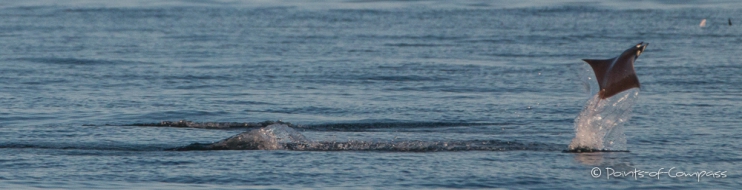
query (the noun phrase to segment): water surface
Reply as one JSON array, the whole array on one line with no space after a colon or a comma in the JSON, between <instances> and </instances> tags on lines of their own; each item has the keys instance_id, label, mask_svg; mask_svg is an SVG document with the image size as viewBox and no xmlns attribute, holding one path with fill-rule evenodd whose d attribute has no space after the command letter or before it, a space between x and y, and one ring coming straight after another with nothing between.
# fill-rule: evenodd
<instances>
[{"instance_id":1,"label":"water surface","mask_svg":"<svg viewBox=\"0 0 742 190\"><path fill-rule=\"evenodd\" d=\"M14 188L112 189L375 188L509 188L566 189L607 187L612 188L727 189L740 186L740 123L742 119L742 62L742 13L738 2L680 3L673 1L632 1L618 4L589 1L466 1L458 3L427 1L325 1L308 3L296 1L223 1L217 2L161 1L156 2L38 1L0 2L0 186ZM576 154L562 153L575 135L574 120L592 94L582 58L608 59L641 41L651 43L635 65L642 88L629 120L625 125L628 152ZM220 129L145 126L137 125L181 120L220 123L289 122L294 129L312 141L339 144L353 142L399 145L414 143L436 147L468 147L484 142L488 148L437 148L419 150L358 148L341 151L257 150L167 151L194 143L206 144L222 140L257 127ZM606 168L622 171L673 169L682 172L727 171L725 178L702 177L606 178ZM594 179L590 172L597 166L603 175ZM700 20L707 19L707 27L699 27Z\"/></svg>"}]
</instances>

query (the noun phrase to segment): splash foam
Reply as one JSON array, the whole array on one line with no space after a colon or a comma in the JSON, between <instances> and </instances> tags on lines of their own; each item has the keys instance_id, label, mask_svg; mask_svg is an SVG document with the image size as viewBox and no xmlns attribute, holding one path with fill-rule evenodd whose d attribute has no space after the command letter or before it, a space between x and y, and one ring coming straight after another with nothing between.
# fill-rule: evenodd
<instances>
[{"instance_id":1,"label":"splash foam","mask_svg":"<svg viewBox=\"0 0 742 190\"><path fill-rule=\"evenodd\" d=\"M639 90L637 87L618 94L610 98L601 100L597 94L590 99L582 111L575 120L575 130L576 134L569 146L569 151L576 151L580 152L589 151L627 151L626 139L623 127L623 124L630 119L632 107L638 98Z\"/></svg>"}]
</instances>

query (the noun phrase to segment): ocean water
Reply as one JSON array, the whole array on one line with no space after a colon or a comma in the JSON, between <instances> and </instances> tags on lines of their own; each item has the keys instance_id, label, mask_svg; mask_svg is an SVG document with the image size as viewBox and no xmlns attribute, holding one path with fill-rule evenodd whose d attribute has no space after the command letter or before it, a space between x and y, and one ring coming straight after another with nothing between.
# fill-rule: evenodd
<instances>
[{"instance_id":1,"label":"ocean water","mask_svg":"<svg viewBox=\"0 0 742 190\"><path fill-rule=\"evenodd\" d=\"M734 1L633 1L609 3L598 1L380 1L117 1L0 1L0 189L395 189L482 188L527 189L647 188L654 189L736 189L742 186L742 75L742 3ZM589 66L580 59L611 59L640 41L650 44L634 65L642 87L632 99L629 115L623 125L626 152L564 153L575 136L575 121L596 91Z\"/></svg>"}]
</instances>

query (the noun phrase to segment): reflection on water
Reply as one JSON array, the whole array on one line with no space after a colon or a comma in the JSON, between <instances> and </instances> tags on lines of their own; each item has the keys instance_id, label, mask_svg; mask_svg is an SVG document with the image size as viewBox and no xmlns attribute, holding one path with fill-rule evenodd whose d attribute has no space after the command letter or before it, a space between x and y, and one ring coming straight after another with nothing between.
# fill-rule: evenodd
<instances>
[{"instance_id":1,"label":"reflection on water","mask_svg":"<svg viewBox=\"0 0 742 190\"><path fill-rule=\"evenodd\" d=\"M609 167L616 169L633 169L633 165L630 160L631 153L623 152L589 152L591 153L574 154L574 160L581 164L588 166L592 166L604 168Z\"/></svg>"}]
</instances>

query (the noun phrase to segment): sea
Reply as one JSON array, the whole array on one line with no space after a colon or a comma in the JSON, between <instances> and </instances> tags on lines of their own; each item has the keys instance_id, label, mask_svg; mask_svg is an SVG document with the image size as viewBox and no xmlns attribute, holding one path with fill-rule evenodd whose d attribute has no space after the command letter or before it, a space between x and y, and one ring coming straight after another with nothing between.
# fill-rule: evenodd
<instances>
[{"instance_id":1,"label":"sea","mask_svg":"<svg viewBox=\"0 0 742 190\"><path fill-rule=\"evenodd\" d=\"M742 3L738 1L633 0L629 1L553 0L376 1L372 0L161 0L105 1L83 0L8 0L0 2L0 189L739 189L742 185ZM603 109L621 109L621 113L605 112L584 117L592 109L597 88L592 69L581 59L610 59L641 42L649 44L633 65L641 85L603 103ZM625 139L616 151L569 152L569 147L584 119L614 122Z\"/></svg>"}]
</instances>

